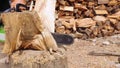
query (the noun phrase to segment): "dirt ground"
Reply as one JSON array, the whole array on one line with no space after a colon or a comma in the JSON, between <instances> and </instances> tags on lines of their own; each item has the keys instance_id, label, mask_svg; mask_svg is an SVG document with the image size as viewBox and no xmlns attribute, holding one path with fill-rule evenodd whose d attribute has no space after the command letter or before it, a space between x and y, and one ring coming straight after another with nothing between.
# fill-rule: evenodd
<instances>
[{"instance_id":1,"label":"dirt ground","mask_svg":"<svg viewBox=\"0 0 120 68\"><path fill-rule=\"evenodd\" d=\"M67 46L67 49L66 54L68 58L68 67L71 68L120 68L118 60L118 58L120 55L120 33L119 35L111 36L110 37L98 38L85 40L75 39L75 41L73 45L69 46ZM0 54L0 59L1 59L5 56L2 56L1 52ZM0 50L3 46L1 45L4 45L0 43ZM2 68L6 68L3 66L3 67L0 65L0 68L2 67Z\"/></svg>"},{"instance_id":2,"label":"dirt ground","mask_svg":"<svg viewBox=\"0 0 120 68\"><path fill-rule=\"evenodd\" d=\"M66 51L68 58L68 62L69 62L68 64L69 68L120 68L118 62L118 58L120 55L120 35L116 35L114 36L101 38L91 39L85 40L81 40L75 39L75 43L73 45L69 46L67 52Z\"/></svg>"}]
</instances>

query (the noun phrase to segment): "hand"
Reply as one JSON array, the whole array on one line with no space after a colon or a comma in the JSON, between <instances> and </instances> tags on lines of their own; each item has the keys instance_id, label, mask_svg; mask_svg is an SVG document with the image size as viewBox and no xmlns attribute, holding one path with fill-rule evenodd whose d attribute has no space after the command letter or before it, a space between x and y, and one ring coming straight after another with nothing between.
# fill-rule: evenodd
<instances>
[{"instance_id":1,"label":"hand","mask_svg":"<svg viewBox=\"0 0 120 68\"><path fill-rule=\"evenodd\" d=\"M19 4L24 4L25 5L26 4L26 0L12 0L11 4L11 8L16 8L16 4L21 3Z\"/></svg>"}]
</instances>

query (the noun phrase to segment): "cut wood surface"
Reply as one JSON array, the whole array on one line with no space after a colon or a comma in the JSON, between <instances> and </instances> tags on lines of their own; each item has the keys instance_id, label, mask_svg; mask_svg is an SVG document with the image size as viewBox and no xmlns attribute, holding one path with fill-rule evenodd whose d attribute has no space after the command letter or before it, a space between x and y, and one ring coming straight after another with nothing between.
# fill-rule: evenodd
<instances>
[{"instance_id":1,"label":"cut wood surface","mask_svg":"<svg viewBox=\"0 0 120 68\"><path fill-rule=\"evenodd\" d=\"M109 0L98 0L98 4L108 4L109 2Z\"/></svg>"},{"instance_id":2,"label":"cut wood surface","mask_svg":"<svg viewBox=\"0 0 120 68\"><path fill-rule=\"evenodd\" d=\"M74 11L74 7L68 6L62 6L61 5L60 10L67 11Z\"/></svg>"},{"instance_id":3,"label":"cut wood surface","mask_svg":"<svg viewBox=\"0 0 120 68\"><path fill-rule=\"evenodd\" d=\"M27 12L22 12L6 13L2 14L2 20L4 24L6 33L4 34L6 35L5 44L3 51L5 53L10 54L15 51L19 49L29 49L44 50L49 50L53 51L52 50L56 51L57 49L57 45L50 32L43 27L44 26L41 22L41 20L36 12L31 12L25 11Z\"/></svg>"},{"instance_id":4,"label":"cut wood surface","mask_svg":"<svg viewBox=\"0 0 120 68\"><path fill-rule=\"evenodd\" d=\"M98 14L107 14L109 13L105 10L95 10L95 13Z\"/></svg>"}]
</instances>

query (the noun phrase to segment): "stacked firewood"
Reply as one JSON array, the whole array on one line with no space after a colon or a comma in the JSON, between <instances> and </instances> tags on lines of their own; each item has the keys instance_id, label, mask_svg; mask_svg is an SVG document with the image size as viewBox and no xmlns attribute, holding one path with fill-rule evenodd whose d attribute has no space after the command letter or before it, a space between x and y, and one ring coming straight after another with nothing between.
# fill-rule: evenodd
<instances>
[{"instance_id":1,"label":"stacked firewood","mask_svg":"<svg viewBox=\"0 0 120 68\"><path fill-rule=\"evenodd\" d=\"M55 25L56 23L56 32L59 33L63 33L72 35L74 37L84 39L90 38L101 37L108 36L120 33L120 0L57 0L56 9L56 20Z\"/></svg>"}]
</instances>

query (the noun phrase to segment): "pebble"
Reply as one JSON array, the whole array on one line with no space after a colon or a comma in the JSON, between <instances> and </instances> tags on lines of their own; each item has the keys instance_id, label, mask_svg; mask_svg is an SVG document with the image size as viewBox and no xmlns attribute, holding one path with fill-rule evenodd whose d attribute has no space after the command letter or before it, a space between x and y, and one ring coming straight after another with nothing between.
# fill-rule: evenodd
<instances>
[{"instance_id":1,"label":"pebble","mask_svg":"<svg viewBox=\"0 0 120 68\"><path fill-rule=\"evenodd\" d=\"M101 43L104 45L110 45L110 42L109 41L105 41Z\"/></svg>"},{"instance_id":2,"label":"pebble","mask_svg":"<svg viewBox=\"0 0 120 68\"><path fill-rule=\"evenodd\" d=\"M116 68L120 68L120 64L116 64Z\"/></svg>"}]
</instances>

